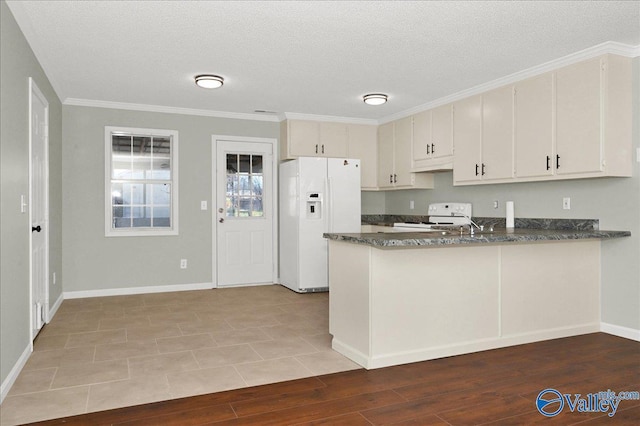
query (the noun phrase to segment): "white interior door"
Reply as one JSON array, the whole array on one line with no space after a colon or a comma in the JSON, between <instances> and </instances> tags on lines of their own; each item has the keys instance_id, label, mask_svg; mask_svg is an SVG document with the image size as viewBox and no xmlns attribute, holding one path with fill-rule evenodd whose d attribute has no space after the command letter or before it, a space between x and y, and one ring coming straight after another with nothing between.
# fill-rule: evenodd
<instances>
[{"instance_id":1,"label":"white interior door","mask_svg":"<svg viewBox=\"0 0 640 426\"><path fill-rule=\"evenodd\" d=\"M48 235L48 102L35 83L30 78L30 115L31 119L30 128L30 194L31 246L30 269L31 319L32 341L48 319L48 260L49 256Z\"/></svg>"},{"instance_id":2,"label":"white interior door","mask_svg":"<svg viewBox=\"0 0 640 426\"><path fill-rule=\"evenodd\" d=\"M218 287L273 283L275 267L273 243L274 243L274 202L273 144L268 142L251 142L239 140L225 140L217 139L216 144L216 209L214 213L216 234L216 279Z\"/></svg>"}]
</instances>

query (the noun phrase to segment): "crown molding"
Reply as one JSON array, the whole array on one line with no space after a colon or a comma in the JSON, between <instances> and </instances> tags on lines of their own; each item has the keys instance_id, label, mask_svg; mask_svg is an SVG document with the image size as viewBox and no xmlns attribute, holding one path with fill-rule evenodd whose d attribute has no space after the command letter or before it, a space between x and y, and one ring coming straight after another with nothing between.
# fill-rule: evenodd
<instances>
[{"instance_id":1,"label":"crown molding","mask_svg":"<svg viewBox=\"0 0 640 426\"><path fill-rule=\"evenodd\" d=\"M65 105L103 108L165 113L223 118L275 122L280 122L278 116L272 115L227 112L223 111L197 109L173 107L156 105L128 103L96 100L73 98L66 98L63 103Z\"/></svg>"},{"instance_id":2,"label":"crown molding","mask_svg":"<svg viewBox=\"0 0 640 426\"><path fill-rule=\"evenodd\" d=\"M378 119L371 119L348 117L332 116L322 115L306 114L298 113L286 112L282 115L280 115L281 121L286 119L305 120L313 121L330 122L336 122L352 124L379 125Z\"/></svg>"},{"instance_id":3,"label":"crown molding","mask_svg":"<svg viewBox=\"0 0 640 426\"><path fill-rule=\"evenodd\" d=\"M63 105L69 105L166 113L259 121L278 122L288 119L317 121L324 122L336 122L352 124L377 125L407 117L417 113L431 109L497 88L520 81L582 61L605 54L613 54L633 58L640 57L640 45L634 46L616 42L606 42L572 54L496 79L430 102L378 119L371 119L285 112L274 115L267 115L172 107L155 105L126 103L73 98L64 99Z\"/></svg>"},{"instance_id":4,"label":"crown molding","mask_svg":"<svg viewBox=\"0 0 640 426\"><path fill-rule=\"evenodd\" d=\"M614 54L631 58L640 57L640 45L634 46L616 42L606 42L548 62L473 87L433 101L381 118L377 123L382 124L410 116L417 113L431 109L475 95L551 71L579 62L605 54Z\"/></svg>"}]
</instances>

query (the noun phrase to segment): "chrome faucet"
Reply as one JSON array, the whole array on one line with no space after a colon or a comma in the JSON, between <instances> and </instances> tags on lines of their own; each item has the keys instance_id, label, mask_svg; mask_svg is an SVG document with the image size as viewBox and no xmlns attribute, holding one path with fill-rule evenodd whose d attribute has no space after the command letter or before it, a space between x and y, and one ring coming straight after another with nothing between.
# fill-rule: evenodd
<instances>
[{"instance_id":1,"label":"chrome faucet","mask_svg":"<svg viewBox=\"0 0 640 426\"><path fill-rule=\"evenodd\" d=\"M484 226L480 226L475 223L472 219L472 218L462 213L457 212L453 212L452 215L466 218L470 222L467 224L469 227L469 233L472 237L474 234L474 227L481 231L481 233L484 229ZM462 232L463 227L461 225L461 234Z\"/></svg>"}]
</instances>

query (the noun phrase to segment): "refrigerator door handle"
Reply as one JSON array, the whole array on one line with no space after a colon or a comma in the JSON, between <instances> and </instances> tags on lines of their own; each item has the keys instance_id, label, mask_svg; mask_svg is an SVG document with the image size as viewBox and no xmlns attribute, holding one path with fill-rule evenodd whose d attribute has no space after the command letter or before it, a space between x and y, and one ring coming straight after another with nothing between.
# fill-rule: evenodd
<instances>
[{"instance_id":1,"label":"refrigerator door handle","mask_svg":"<svg viewBox=\"0 0 640 426\"><path fill-rule=\"evenodd\" d=\"M327 221L328 221L327 226L327 232L333 232L333 205L332 182L332 178L327 176L327 201L326 205Z\"/></svg>"}]
</instances>

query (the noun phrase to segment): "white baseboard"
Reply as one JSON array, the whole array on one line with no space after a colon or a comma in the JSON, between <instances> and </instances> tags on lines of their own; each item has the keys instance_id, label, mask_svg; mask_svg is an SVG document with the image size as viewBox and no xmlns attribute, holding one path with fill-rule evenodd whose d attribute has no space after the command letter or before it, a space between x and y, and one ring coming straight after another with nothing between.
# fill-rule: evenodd
<instances>
[{"instance_id":1,"label":"white baseboard","mask_svg":"<svg viewBox=\"0 0 640 426\"><path fill-rule=\"evenodd\" d=\"M392 352L370 356L357 350L338 340L334 337L332 343L333 349L367 369L373 369L415 362L424 361L494 349L541 341L592 333L600 331L600 323L592 323L579 325L499 337L495 337L440 346L404 351Z\"/></svg>"},{"instance_id":2,"label":"white baseboard","mask_svg":"<svg viewBox=\"0 0 640 426\"><path fill-rule=\"evenodd\" d=\"M170 292L213 289L213 283L196 283L194 284L185 284L171 285L155 286L133 287L93 290L75 291L63 292L64 299L72 299L110 296L129 295L137 294Z\"/></svg>"},{"instance_id":3,"label":"white baseboard","mask_svg":"<svg viewBox=\"0 0 640 426\"><path fill-rule=\"evenodd\" d=\"M48 321L46 322L50 322L53 318L57 311L61 305L64 299L64 295L65 294L61 293L58 298L54 304L54 305L49 308L48 317Z\"/></svg>"},{"instance_id":4,"label":"white baseboard","mask_svg":"<svg viewBox=\"0 0 640 426\"><path fill-rule=\"evenodd\" d=\"M2 383L0 387L0 404L2 403L9 392L29 358L32 351L32 346L30 343L25 349L22 354L19 358L14 366L9 373L7 377Z\"/></svg>"},{"instance_id":5,"label":"white baseboard","mask_svg":"<svg viewBox=\"0 0 640 426\"><path fill-rule=\"evenodd\" d=\"M640 342L640 330L616 325L602 322L600 325L600 331L613 335L624 338Z\"/></svg>"}]
</instances>

